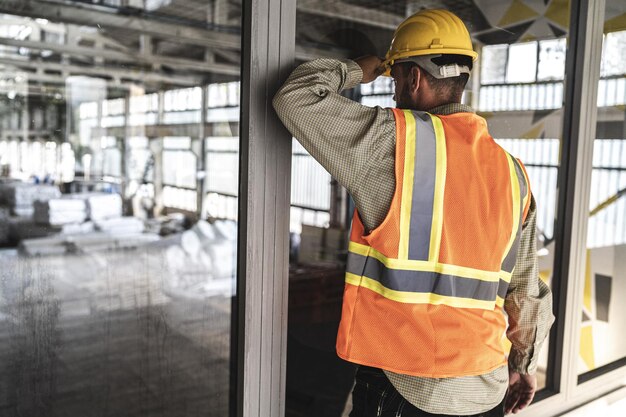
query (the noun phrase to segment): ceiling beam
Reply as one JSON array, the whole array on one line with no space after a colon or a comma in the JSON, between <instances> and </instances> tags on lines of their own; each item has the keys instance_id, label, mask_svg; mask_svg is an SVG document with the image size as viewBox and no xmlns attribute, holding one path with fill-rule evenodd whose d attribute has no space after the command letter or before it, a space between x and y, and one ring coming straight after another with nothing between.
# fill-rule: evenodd
<instances>
[{"instance_id":1,"label":"ceiling beam","mask_svg":"<svg viewBox=\"0 0 626 417\"><path fill-rule=\"evenodd\" d=\"M47 74L41 74L25 72L19 72L1 71L0 80L5 79L3 80L20 77L29 82L28 87L46 88L63 89L66 85L67 78L61 75ZM107 87L122 90L129 90L132 86L136 86L136 83L128 82L119 82L108 80L104 80ZM5 86L2 88L13 90L18 92L24 88L18 85L14 87ZM41 83L44 85L37 86L37 85L30 82Z\"/></svg>"},{"instance_id":2,"label":"ceiling beam","mask_svg":"<svg viewBox=\"0 0 626 417\"><path fill-rule=\"evenodd\" d=\"M213 51L215 54L232 63L238 64L238 67L240 67L241 58L241 54L237 52L232 51L220 50L217 50Z\"/></svg>"},{"instance_id":3,"label":"ceiling beam","mask_svg":"<svg viewBox=\"0 0 626 417\"><path fill-rule=\"evenodd\" d=\"M133 136L160 137L173 136L197 138L200 132L198 123L179 123L175 124L139 125L124 126L102 127L95 127L91 128L91 138L97 138L104 136L124 137ZM205 124L204 128L205 136L237 136L239 131L239 122L210 122Z\"/></svg>"},{"instance_id":4,"label":"ceiling beam","mask_svg":"<svg viewBox=\"0 0 626 417\"><path fill-rule=\"evenodd\" d=\"M1 71L0 80L15 79L16 77L20 77L29 82L37 82L53 86L65 86L67 79L68 78L61 75L49 74L43 74L20 71L10 70L8 71L5 70ZM136 87L137 83L123 82L119 82L108 80L104 80L107 86L122 89L129 89L131 85ZM19 85L14 88L20 89Z\"/></svg>"},{"instance_id":5,"label":"ceiling beam","mask_svg":"<svg viewBox=\"0 0 626 417\"><path fill-rule=\"evenodd\" d=\"M237 34L222 32L212 29L171 23L144 16L131 16L103 11L95 8L77 4L71 5L63 4L41 0L2 0L0 4L0 13L36 18L43 18L54 22L75 24L110 29L124 29L146 34L169 41L203 46L212 49L227 49L239 51L241 47L241 35ZM329 55L329 50L311 47L303 48L296 46L296 58L302 60L329 56L346 58L349 54L345 51L336 51Z\"/></svg>"},{"instance_id":6,"label":"ceiling beam","mask_svg":"<svg viewBox=\"0 0 626 417\"><path fill-rule=\"evenodd\" d=\"M241 35L181 24L172 23L142 16L134 16L108 12L79 4L65 4L40 0L5 0L0 2L0 13L47 19L54 22L72 23L104 28L133 30L169 40L208 47L231 49L240 49Z\"/></svg>"},{"instance_id":7,"label":"ceiling beam","mask_svg":"<svg viewBox=\"0 0 626 417\"><path fill-rule=\"evenodd\" d=\"M40 71L45 71L47 70L76 75L85 75L99 77L103 78L110 77L135 81L139 83L164 83L187 86L196 86L202 83L202 77L182 76L173 76L147 71L137 71L123 70L107 67L87 67L42 61L23 60L11 58L0 58L0 64Z\"/></svg>"},{"instance_id":8,"label":"ceiling beam","mask_svg":"<svg viewBox=\"0 0 626 417\"><path fill-rule=\"evenodd\" d=\"M343 20L394 31L406 17L382 11L336 1L331 2L316 0L298 0L297 10L301 12Z\"/></svg>"},{"instance_id":9,"label":"ceiling beam","mask_svg":"<svg viewBox=\"0 0 626 417\"><path fill-rule=\"evenodd\" d=\"M177 69L183 69L237 76L240 74L240 67L235 65L202 62L198 60L193 60L182 58L167 57L155 55L150 56L123 52L95 47L88 47L24 40L20 40L3 37L0 37L0 44L4 45L37 50L48 50L62 54L64 53L73 56L81 56L93 58L101 58L123 62L134 63L139 63L149 65L153 64L170 66Z\"/></svg>"}]
</instances>

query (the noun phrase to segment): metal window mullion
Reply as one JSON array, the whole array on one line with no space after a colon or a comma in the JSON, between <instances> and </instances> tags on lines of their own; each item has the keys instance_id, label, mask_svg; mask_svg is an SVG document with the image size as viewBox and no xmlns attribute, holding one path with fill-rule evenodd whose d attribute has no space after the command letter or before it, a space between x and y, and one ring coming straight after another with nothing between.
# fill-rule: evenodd
<instances>
[{"instance_id":1,"label":"metal window mullion","mask_svg":"<svg viewBox=\"0 0 626 417\"><path fill-rule=\"evenodd\" d=\"M536 43L536 59L535 76L534 78L535 82L539 81L539 76L538 78L539 72L540 56L541 48L541 44L539 40L537 40Z\"/></svg>"},{"instance_id":2,"label":"metal window mullion","mask_svg":"<svg viewBox=\"0 0 626 417\"><path fill-rule=\"evenodd\" d=\"M570 3L571 24L566 62L566 80L564 88L565 101L563 123L561 168L557 179L559 192L555 236L557 240L553 278L554 310L558 320L550 335L549 370L546 390L539 393L542 397L556 394L530 406L519 416L550 416L557 415L591 400L595 396L599 395L600 391L581 392L576 390L580 334L580 318L584 281L580 279L584 274L586 258L586 238L592 163L592 154L597 113L596 106L600 54L598 45L601 41L605 0L578 0ZM604 393L608 392L609 387L604 386Z\"/></svg>"},{"instance_id":3,"label":"metal window mullion","mask_svg":"<svg viewBox=\"0 0 626 417\"><path fill-rule=\"evenodd\" d=\"M563 223L560 227L563 257L555 257L562 261L560 278L559 311L564 319L562 330L562 357L559 390L565 393L567 399L573 399L577 383L582 301L586 263L587 221L588 217L594 140L596 130L597 110L596 106L600 68L602 32L604 19L605 0L591 0L571 3L573 8L578 7L578 13L572 14L577 36L570 40L571 49L575 49L572 59L574 65L569 67L571 80L566 92L564 129L563 137L570 142L570 146L565 148L569 162L563 172L567 182L561 180L560 185L566 185L561 190L563 196L560 200L561 205L559 213L564 215Z\"/></svg>"},{"instance_id":4,"label":"metal window mullion","mask_svg":"<svg viewBox=\"0 0 626 417\"><path fill-rule=\"evenodd\" d=\"M278 417L284 414L288 277L289 217L291 146L291 135L285 130L272 109L271 100L281 81L285 79L292 68L295 55L295 2L287 0L250 0L243 3L243 15L241 113L241 125L239 209L236 353L236 380L237 392L234 410L237 417Z\"/></svg>"},{"instance_id":5,"label":"metal window mullion","mask_svg":"<svg viewBox=\"0 0 626 417\"><path fill-rule=\"evenodd\" d=\"M197 210L199 219L203 219L204 209L204 198L208 184L208 168L207 145L206 141L207 133L206 124L207 120L208 100L208 85L204 84L201 87L201 111L198 135L200 140L199 147L200 152L197 156L197 171L201 176L196 178L197 184Z\"/></svg>"},{"instance_id":6,"label":"metal window mullion","mask_svg":"<svg viewBox=\"0 0 626 417\"><path fill-rule=\"evenodd\" d=\"M581 314L583 302L584 280L586 265L587 238L589 206L593 165L593 153L597 119L597 101L602 51L602 38L605 15L605 0L588 0L586 13L581 13L581 19L586 19L586 25L579 26L586 34L581 58L582 62L578 67L577 87L579 98L575 96L574 103L580 103L578 124L574 126L573 133L578 135L577 169L574 178L574 201L570 256L569 275L572 279L568 289L569 306L566 312L566 338L564 342L569 349L569 353L563 356L569 361L564 363L566 398L580 397L581 391L577 389L579 352L581 327Z\"/></svg>"}]
</instances>

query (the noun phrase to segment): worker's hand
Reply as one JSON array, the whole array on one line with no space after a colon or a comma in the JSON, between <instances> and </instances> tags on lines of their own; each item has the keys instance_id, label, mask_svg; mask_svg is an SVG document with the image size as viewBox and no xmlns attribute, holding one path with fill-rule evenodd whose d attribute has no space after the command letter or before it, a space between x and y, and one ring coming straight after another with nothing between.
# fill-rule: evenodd
<instances>
[{"instance_id":1,"label":"worker's hand","mask_svg":"<svg viewBox=\"0 0 626 417\"><path fill-rule=\"evenodd\" d=\"M526 408L533 401L537 386L536 375L522 374L509 369L509 387L506 395L505 408L505 413L508 414L512 412L514 414Z\"/></svg>"},{"instance_id":2,"label":"worker's hand","mask_svg":"<svg viewBox=\"0 0 626 417\"><path fill-rule=\"evenodd\" d=\"M363 74L362 83L369 83L373 81L384 72L384 67L382 66L383 60L376 56L364 56L354 60L362 68Z\"/></svg>"}]
</instances>

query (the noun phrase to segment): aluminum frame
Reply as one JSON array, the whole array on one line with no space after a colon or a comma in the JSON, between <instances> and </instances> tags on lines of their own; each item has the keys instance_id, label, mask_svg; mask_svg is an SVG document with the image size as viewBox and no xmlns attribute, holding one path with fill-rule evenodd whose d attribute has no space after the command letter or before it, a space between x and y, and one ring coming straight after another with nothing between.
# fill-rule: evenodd
<instances>
[{"instance_id":1,"label":"aluminum frame","mask_svg":"<svg viewBox=\"0 0 626 417\"><path fill-rule=\"evenodd\" d=\"M237 389L233 410L237 417L283 416L285 409L285 387L288 269L288 230L291 136L282 126L271 109L271 100L280 80L285 78L295 58L295 26L296 2L288 0L252 0L244 3L240 186L237 313L239 325L235 328L237 357L235 378ZM550 364L547 389L538 394L541 400L519 414L523 416L555 416L621 388L626 382L626 367L618 368L578 385L577 368L583 281L579 279L585 267L587 217L597 112L596 102L601 54L602 30L606 0L578 0L571 3L571 20L566 68L565 105L563 121L563 152L559 177L558 219L555 233L559 239L555 255L555 277L559 280L555 292L555 313L560 319L551 334Z\"/></svg>"},{"instance_id":2,"label":"aluminum frame","mask_svg":"<svg viewBox=\"0 0 626 417\"><path fill-rule=\"evenodd\" d=\"M272 110L272 99L281 82L291 70L295 56L295 36L296 2L288 0L250 0L243 3L243 12L240 165L238 256L238 278L235 305L237 314L236 335L233 341L236 352L236 403L232 409L237 417L278 417L285 414L286 339L288 294L289 216L290 190L291 137Z\"/></svg>"},{"instance_id":3,"label":"aluminum frame","mask_svg":"<svg viewBox=\"0 0 626 417\"><path fill-rule=\"evenodd\" d=\"M578 385L578 362L580 338L580 318L584 285L583 277L586 265L586 242L589 198L590 194L593 152L596 128L597 110L596 100L599 80L605 5L605 0L579 0L571 3L571 24L566 69L565 103L563 136L568 141L563 147L560 176L558 181L560 193L557 212L559 216L555 233L559 238L555 256L555 276L560 279L555 290L555 315L560 318L551 334L550 358L551 368L548 388L554 395L530 406L519 416L551 416L560 415L597 398L620 390L626 384L626 368L617 369Z\"/></svg>"},{"instance_id":4,"label":"aluminum frame","mask_svg":"<svg viewBox=\"0 0 626 417\"><path fill-rule=\"evenodd\" d=\"M564 130L576 145L575 153L571 155L574 160L568 175L571 179L566 193L570 195L571 200L566 209L566 219L572 222L571 234L564 238L570 243L568 272L569 282L567 290L568 302L565 310L566 326L563 342L565 347L561 387L565 389L568 399L577 385L578 375L577 365L579 353L582 304L584 288L584 280L580 278L585 276L586 260L587 223L589 208L593 152L596 129L597 113L597 97L602 47L602 35L604 22L605 0L592 0L583 3L580 19L586 18L586 22L580 22L580 26L577 59L574 75L571 131Z\"/></svg>"},{"instance_id":5,"label":"aluminum frame","mask_svg":"<svg viewBox=\"0 0 626 417\"><path fill-rule=\"evenodd\" d=\"M602 54L602 38L605 19L606 0L590 0L590 24L587 32L591 36L585 47L587 58L584 64L577 68L584 76L588 85L582 84L581 91L583 104L580 109L581 119L586 120L585 124L580 124L580 129L586 129L578 156L580 165L575 178L577 185L574 212L574 238L578 249L571 254L579 257L571 262L573 272L570 276L583 278L585 269L586 237L587 237L589 201L591 190L592 163L596 130L597 108L596 104ZM570 373L567 377L569 384L566 398L567 402L579 402L581 398L592 399L626 387L626 375L625 358L619 359L588 373L582 379L577 373L578 348L580 343L580 315L583 304L584 280L578 279L570 286L571 298L571 310L567 313L571 323L567 331L571 337L570 349L572 352L568 366Z\"/></svg>"}]
</instances>

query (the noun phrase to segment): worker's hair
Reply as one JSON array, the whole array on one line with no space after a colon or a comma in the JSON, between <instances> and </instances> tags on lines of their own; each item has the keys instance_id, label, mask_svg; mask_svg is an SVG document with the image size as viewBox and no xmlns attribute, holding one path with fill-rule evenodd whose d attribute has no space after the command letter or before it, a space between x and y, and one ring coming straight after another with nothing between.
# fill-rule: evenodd
<instances>
[{"instance_id":1,"label":"worker's hair","mask_svg":"<svg viewBox=\"0 0 626 417\"><path fill-rule=\"evenodd\" d=\"M463 73L456 77L438 79L433 76L427 71L420 67L422 73L425 77L429 85L439 96L447 98L452 102L456 102L460 101L464 89L469 79L469 74ZM431 60L432 62L440 66L452 64L457 64L460 66L467 66L471 71L473 67L473 62L472 58L464 55L445 54ZM415 66L420 66L415 63L409 62L405 64L408 70Z\"/></svg>"}]
</instances>

